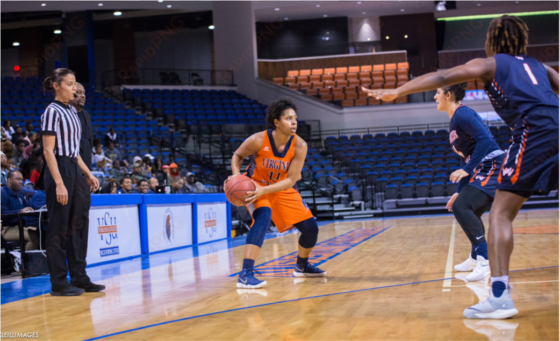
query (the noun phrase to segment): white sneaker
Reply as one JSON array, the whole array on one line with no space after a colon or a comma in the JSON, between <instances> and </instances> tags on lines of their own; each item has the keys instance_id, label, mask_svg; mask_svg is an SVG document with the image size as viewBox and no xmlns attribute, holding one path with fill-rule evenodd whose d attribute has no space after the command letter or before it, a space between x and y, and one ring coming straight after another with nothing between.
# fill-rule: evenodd
<instances>
[{"instance_id":1,"label":"white sneaker","mask_svg":"<svg viewBox=\"0 0 560 341\"><path fill-rule=\"evenodd\" d=\"M481 280L490 275L490 271L489 262L488 260L483 258L482 256L478 255L477 258L477 262L476 266L472 272L473 273L471 273L465 277L466 280L472 282Z\"/></svg>"},{"instance_id":2,"label":"white sneaker","mask_svg":"<svg viewBox=\"0 0 560 341\"><path fill-rule=\"evenodd\" d=\"M504 319L509 318L518 314L518 311L515 307L511 297L511 286L503 292L502 297L496 298L493 294L492 289L490 289L490 294L487 300L465 309L463 315L467 318L490 319Z\"/></svg>"},{"instance_id":3,"label":"white sneaker","mask_svg":"<svg viewBox=\"0 0 560 341\"><path fill-rule=\"evenodd\" d=\"M468 259L462 263L457 265L454 267L456 271L464 272L471 271L476 267L477 263L478 262L469 255Z\"/></svg>"}]
</instances>

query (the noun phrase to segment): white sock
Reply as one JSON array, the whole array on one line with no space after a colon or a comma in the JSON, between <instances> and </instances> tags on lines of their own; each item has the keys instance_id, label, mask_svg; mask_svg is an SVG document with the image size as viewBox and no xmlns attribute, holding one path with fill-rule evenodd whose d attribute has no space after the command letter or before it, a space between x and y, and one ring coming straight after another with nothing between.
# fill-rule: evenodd
<instances>
[{"instance_id":1,"label":"white sock","mask_svg":"<svg viewBox=\"0 0 560 341\"><path fill-rule=\"evenodd\" d=\"M509 276L501 276L499 277L491 277L491 282L492 284L497 281L500 281L505 283L506 287L506 290L509 286Z\"/></svg>"}]
</instances>

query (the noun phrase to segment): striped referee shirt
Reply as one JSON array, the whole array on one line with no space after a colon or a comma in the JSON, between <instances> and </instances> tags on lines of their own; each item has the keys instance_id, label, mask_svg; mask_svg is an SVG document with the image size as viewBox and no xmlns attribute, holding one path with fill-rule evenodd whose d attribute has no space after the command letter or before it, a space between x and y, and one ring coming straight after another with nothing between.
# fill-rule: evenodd
<instances>
[{"instance_id":1,"label":"striped referee shirt","mask_svg":"<svg viewBox=\"0 0 560 341\"><path fill-rule=\"evenodd\" d=\"M74 107L65 104L55 100L46 108L41 118L41 129L43 135L47 135L56 136L54 152L55 156L61 156L77 158L80 152L80 141L82 132L82 128L80 120Z\"/></svg>"}]
</instances>

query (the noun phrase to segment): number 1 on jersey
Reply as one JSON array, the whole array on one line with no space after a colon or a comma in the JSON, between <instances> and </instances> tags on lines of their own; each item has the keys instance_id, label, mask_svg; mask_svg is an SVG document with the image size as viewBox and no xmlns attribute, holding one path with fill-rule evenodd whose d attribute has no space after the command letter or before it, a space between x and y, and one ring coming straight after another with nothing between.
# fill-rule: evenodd
<instances>
[{"instance_id":1,"label":"number 1 on jersey","mask_svg":"<svg viewBox=\"0 0 560 341\"><path fill-rule=\"evenodd\" d=\"M281 173L269 172L269 180L271 180L278 181L281 175ZM273 180L274 174L276 174L276 178L274 179Z\"/></svg>"},{"instance_id":2,"label":"number 1 on jersey","mask_svg":"<svg viewBox=\"0 0 560 341\"><path fill-rule=\"evenodd\" d=\"M527 63L523 63L525 69L534 85L538 85L538 82L536 78L532 72L528 64Z\"/></svg>"}]
</instances>

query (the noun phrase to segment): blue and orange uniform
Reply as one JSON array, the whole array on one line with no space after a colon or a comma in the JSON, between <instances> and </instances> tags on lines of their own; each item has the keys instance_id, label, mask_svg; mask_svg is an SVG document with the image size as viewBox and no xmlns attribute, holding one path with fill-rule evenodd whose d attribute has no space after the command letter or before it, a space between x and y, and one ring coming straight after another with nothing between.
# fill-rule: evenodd
<instances>
[{"instance_id":1,"label":"blue and orange uniform","mask_svg":"<svg viewBox=\"0 0 560 341\"><path fill-rule=\"evenodd\" d=\"M473 186L481 190L493 198L494 198L498 182L498 175L502 164L504 152L499 147L496 143L490 131L481 118L476 112L467 106L462 105L457 108L450 121L450 133L449 137L452 148L461 158L461 168L471 176L461 179L457 191L460 192L465 185Z\"/></svg>"},{"instance_id":2,"label":"blue and orange uniform","mask_svg":"<svg viewBox=\"0 0 560 341\"><path fill-rule=\"evenodd\" d=\"M493 81L484 87L496 112L512 130L512 142L506 153L498 180L498 189L512 192L528 198L533 193L544 194L557 187L559 175L558 171L559 161L558 155L559 147L558 135L559 123L559 110L558 97L554 92L550 84L547 71L543 64L533 58L524 55L514 56L503 54L494 55L496 62L496 69Z\"/></svg>"},{"instance_id":3,"label":"blue and orange uniform","mask_svg":"<svg viewBox=\"0 0 560 341\"><path fill-rule=\"evenodd\" d=\"M258 184L262 186L266 186L274 184L287 178L289 166L295 154L295 147L297 135L292 135L281 154L277 149L272 136L272 130L268 130L264 132L264 141L260 150L255 154L251 156L251 160L245 175L252 179ZM302 199L298 191L293 188L289 189L264 195L258 198L254 203L247 205L252 217L255 210L262 207L267 207L271 209L272 213L272 220L276 226L279 232L284 232L294 227L293 225L313 217L312 213Z\"/></svg>"}]
</instances>

